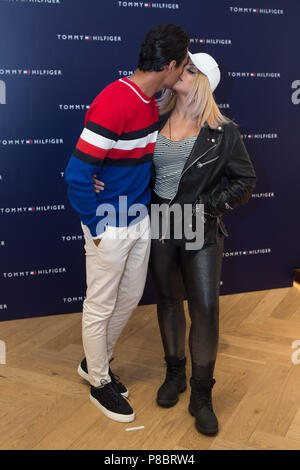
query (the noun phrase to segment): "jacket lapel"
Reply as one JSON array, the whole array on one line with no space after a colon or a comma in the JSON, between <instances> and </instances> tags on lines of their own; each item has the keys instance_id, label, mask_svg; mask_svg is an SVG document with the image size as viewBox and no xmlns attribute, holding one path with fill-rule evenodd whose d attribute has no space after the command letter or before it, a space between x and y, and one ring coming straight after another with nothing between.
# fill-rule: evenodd
<instances>
[{"instance_id":1,"label":"jacket lapel","mask_svg":"<svg viewBox=\"0 0 300 470\"><path fill-rule=\"evenodd\" d=\"M205 155L209 150L215 147L219 140L217 135L207 126L204 126L201 130L197 138L190 154L184 166L183 171L188 167L193 165L194 161L198 160L201 155Z\"/></svg>"},{"instance_id":2,"label":"jacket lapel","mask_svg":"<svg viewBox=\"0 0 300 470\"><path fill-rule=\"evenodd\" d=\"M205 155L208 151L218 145L222 138L223 134L223 126L219 126L218 130L213 129L206 125L201 130L196 140L189 156L185 163L182 173L186 168L193 165L194 161L198 160L201 155ZM169 117L171 113L171 111L160 117L158 127L159 131L163 128Z\"/></svg>"}]
</instances>

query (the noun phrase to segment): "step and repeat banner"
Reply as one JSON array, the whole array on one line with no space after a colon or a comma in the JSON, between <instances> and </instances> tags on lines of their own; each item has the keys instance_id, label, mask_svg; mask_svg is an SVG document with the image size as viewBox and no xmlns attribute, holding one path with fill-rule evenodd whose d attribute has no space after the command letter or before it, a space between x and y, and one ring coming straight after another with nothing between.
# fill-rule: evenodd
<instances>
[{"instance_id":1,"label":"step and repeat banner","mask_svg":"<svg viewBox=\"0 0 300 470\"><path fill-rule=\"evenodd\" d=\"M257 185L247 205L238 208L223 218L230 235L225 241L220 295L291 286L293 282L293 269L300 266L299 241L300 224L298 187L300 170L299 139L300 96L299 31L300 4L298 0L263 0L257 3L252 0L219 1L177 0L173 2L105 0L0 0L0 320L76 312L81 311L86 289L84 243L79 218L68 202L64 173L68 161L83 127L85 113L98 93L112 81L131 74L136 68L141 43L146 32L156 24L171 23L182 26L191 37L191 52L208 52L218 61L221 72L221 82L214 95L222 112L237 121L257 174ZM155 298L149 275L141 304L155 303Z\"/></svg>"}]
</instances>

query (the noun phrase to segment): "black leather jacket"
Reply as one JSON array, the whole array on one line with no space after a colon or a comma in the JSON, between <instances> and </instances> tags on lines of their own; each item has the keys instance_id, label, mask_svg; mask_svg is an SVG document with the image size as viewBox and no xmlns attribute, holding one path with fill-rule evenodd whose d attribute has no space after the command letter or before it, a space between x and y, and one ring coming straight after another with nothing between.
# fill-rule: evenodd
<instances>
[{"instance_id":1,"label":"black leather jacket","mask_svg":"<svg viewBox=\"0 0 300 470\"><path fill-rule=\"evenodd\" d=\"M217 231L220 230L227 237L229 236L223 220L222 216L237 207L247 203L256 185L257 178L252 163L237 126L231 122L223 124L214 129L207 126L202 128L197 138L190 155L186 162L181 175L176 196L169 202L170 208L174 203L181 204L193 204L195 209L199 203L204 203L204 243L215 243ZM163 128L170 114L170 112L160 117L159 124L159 130ZM152 178L155 178L155 168L152 164Z\"/></svg>"}]
</instances>

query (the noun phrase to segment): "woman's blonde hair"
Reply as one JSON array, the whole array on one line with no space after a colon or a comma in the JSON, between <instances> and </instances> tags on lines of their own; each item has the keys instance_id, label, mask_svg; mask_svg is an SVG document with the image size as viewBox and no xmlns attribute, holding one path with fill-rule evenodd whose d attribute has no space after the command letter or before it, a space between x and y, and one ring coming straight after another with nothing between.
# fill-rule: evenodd
<instances>
[{"instance_id":1,"label":"woman's blonde hair","mask_svg":"<svg viewBox=\"0 0 300 470\"><path fill-rule=\"evenodd\" d=\"M221 113L214 99L207 76L200 72L199 72L196 77L187 98L187 103L189 115L196 120L198 128L202 128L207 123L212 128L218 127L218 125L232 121ZM166 89L158 100L158 104L161 115L173 110L176 104L177 98L176 92Z\"/></svg>"}]
</instances>

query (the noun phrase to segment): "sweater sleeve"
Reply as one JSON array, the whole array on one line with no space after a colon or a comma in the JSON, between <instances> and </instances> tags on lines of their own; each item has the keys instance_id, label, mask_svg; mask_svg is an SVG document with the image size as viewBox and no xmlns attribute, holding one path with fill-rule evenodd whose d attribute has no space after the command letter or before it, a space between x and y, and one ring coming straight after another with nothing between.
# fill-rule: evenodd
<instances>
[{"instance_id":1,"label":"sweater sleeve","mask_svg":"<svg viewBox=\"0 0 300 470\"><path fill-rule=\"evenodd\" d=\"M97 232L97 225L101 217L96 214L97 210L97 196L94 190L92 176L94 174L99 174L108 152L115 144L122 132L124 127L124 113L121 108L116 99L108 93L102 92L93 102L85 117L85 125L76 146L65 170L65 178L68 188L68 196L70 203L73 208L79 215L81 222L88 227L93 238L99 238L103 234Z\"/></svg>"}]
</instances>

